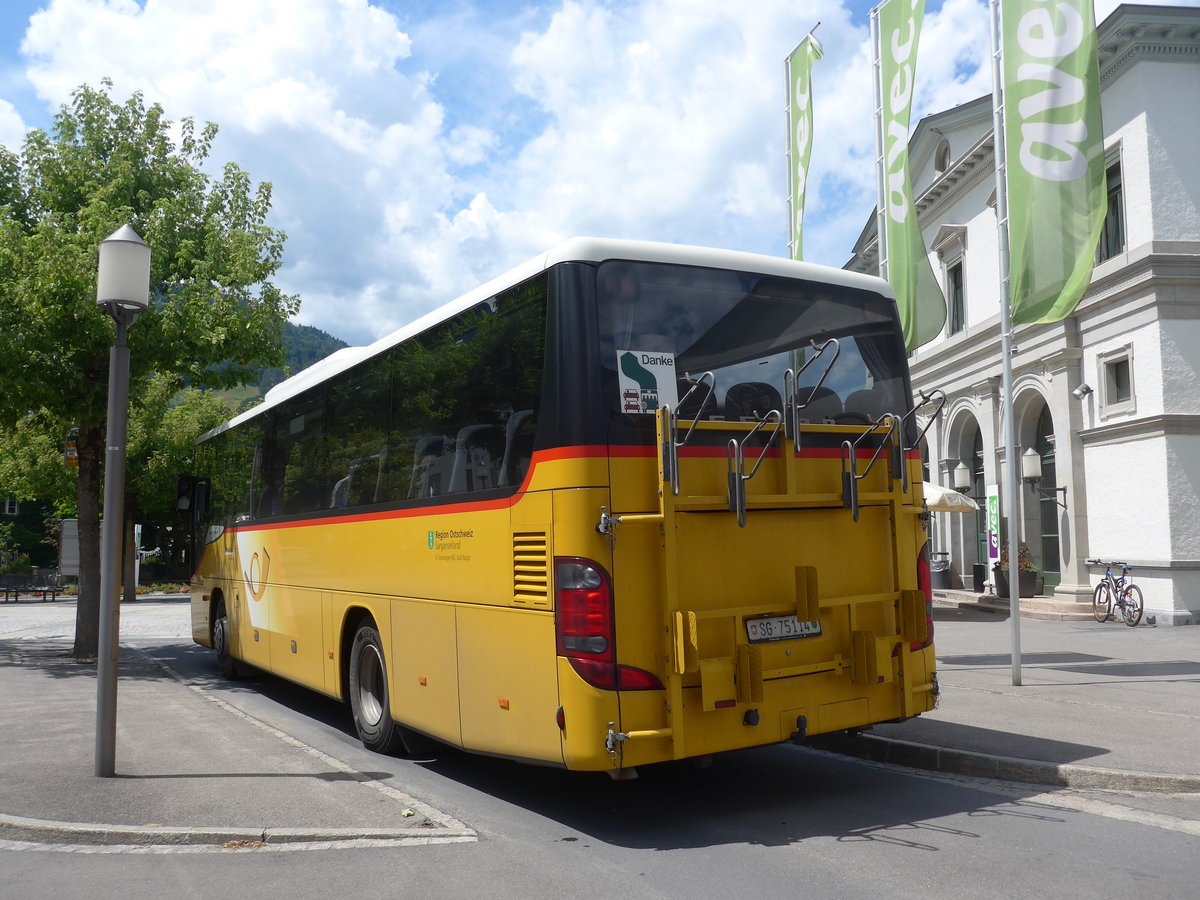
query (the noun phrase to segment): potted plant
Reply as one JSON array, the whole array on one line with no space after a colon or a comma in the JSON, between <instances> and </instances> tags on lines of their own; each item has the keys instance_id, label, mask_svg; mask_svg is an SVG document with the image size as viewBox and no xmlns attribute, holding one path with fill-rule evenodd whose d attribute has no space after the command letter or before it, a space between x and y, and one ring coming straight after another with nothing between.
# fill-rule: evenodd
<instances>
[{"instance_id":1,"label":"potted plant","mask_svg":"<svg viewBox=\"0 0 1200 900\"><path fill-rule=\"evenodd\" d=\"M1028 546L1021 542L1018 546L1017 570L1018 574L1018 596L1024 598L1034 597L1036 595L1038 568L1032 559ZM994 565L993 571L998 596L1009 596L1010 592L1008 578L1009 563L1007 543L1002 543L1000 560Z\"/></svg>"}]
</instances>

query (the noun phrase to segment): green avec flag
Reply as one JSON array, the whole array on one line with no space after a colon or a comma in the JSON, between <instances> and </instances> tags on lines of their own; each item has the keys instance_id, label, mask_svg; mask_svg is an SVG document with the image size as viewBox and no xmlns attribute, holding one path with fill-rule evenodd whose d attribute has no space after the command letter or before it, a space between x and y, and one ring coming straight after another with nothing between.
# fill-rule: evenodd
<instances>
[{"instance_id":1,"label":"green avec flag","mask_svg":"<svg viewBox=\"0 0 1200 900\"><path fill-rule=\"evenodd\" d=\"M1104 157L1096 35L1092 0L1005 0L1002 5L1004 123L1010 246L1010 289L1013 323L1057 322L1071 314L1088 287L1105 215Z\"/></svg>"},{"instance_id":2,"label":"green avec flag","mask_svg":"<svg viewBox=\"0 0 1200 900\"><path fill-rule=\"evenodd\" d=\"M821 58L823 49L811 32L796 48L786 61L788 93L788 148L789 206L789 244L791 259L802 259L802 228L807 177L811 154L812 138L812 107L811 74L813 63Z\"/></svg>"},{"instance_id":3,"label":"green avec flag","mask_svg":"<svg viewBox=\"0 0 1200 900\"><path fill-rule=\"evenodd\" d=\"M939 335L946 319L945 300L928 259L913 198L908 155L912 95L919 34L923 18L924 0L892 0L878 9L879 35L878 50L882 124L882 145L884 230L883 245L886 249L887 277L896 295L906 347L910 352Z\"/></svg>"}]
</instances>

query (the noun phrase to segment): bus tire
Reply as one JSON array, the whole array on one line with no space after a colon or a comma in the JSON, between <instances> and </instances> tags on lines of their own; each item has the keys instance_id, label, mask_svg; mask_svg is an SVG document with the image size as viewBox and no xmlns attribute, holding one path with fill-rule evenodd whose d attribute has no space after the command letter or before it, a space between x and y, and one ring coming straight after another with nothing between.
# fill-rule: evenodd
<instances>
[{"instance_id":1,"label":"bus tire","mask_svg":"<svg viewBox=\"0 0 1200 900\"><path fill-rule=\"evenodd\" d=\"M223 598L218 598L215 605L212 630L212 643L217 656L218 671L222 677L231 680L238 680L241 673L236 659L232 656L229 621Z\"/></svg>"},{"instance_id":2,"label":"bus tire","mask_svg":"<svg viewBox=\"0 0 1200 900\"><path fill-rule=\"evenodd\" d=\"M404 748L400 730L390 715L389 696L386 664L381 638L374 624L368 620L360 625L353 640L349 664L349 693L355 728L364 746L369 750L391 754L401 752Z\"/></svg>"}]
</instances>

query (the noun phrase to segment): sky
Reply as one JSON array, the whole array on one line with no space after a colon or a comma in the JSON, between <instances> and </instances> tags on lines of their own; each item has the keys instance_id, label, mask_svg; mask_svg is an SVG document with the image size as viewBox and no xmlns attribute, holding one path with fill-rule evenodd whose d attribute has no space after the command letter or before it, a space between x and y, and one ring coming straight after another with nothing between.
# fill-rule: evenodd
<instances>
[{"instance_id":1,"label":"sky","mask_svg":"<svg viewBox=\"0 0 1200 900\"><path fill-rule=\"evenodd\" d=\"M787 255L784 58L815 24L825 52L814 73L814 135L803 230L806 260L843 266L876 201L868 0L123 0L6 0L0 7L0 142L17 151L28 129L45 128L76 86L111 78L119 102L137 90L174 120L189 116L221 126L208 169L214 176L228 159L274 187L271 222L289 235L276 284L303 299L296 322L318 327L351 344L366 344L575 234L653 240ZM928 0L917 65L913 121L991 92L985 0ZM1094 0L1098 22L1116 8L1116 0Z\"/></svg>"}]
</instances>

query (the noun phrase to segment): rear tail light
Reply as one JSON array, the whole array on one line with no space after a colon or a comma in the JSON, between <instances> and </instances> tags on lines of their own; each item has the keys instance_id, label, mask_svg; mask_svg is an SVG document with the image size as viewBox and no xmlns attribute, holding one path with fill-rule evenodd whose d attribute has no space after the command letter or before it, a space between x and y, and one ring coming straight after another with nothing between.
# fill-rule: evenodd
<instances>
[{"instance_id":1,"label":"rear tail light","mask_svg":"<svg viewBox=\"0 0 1200 900\"><path fill-rule=\"evenodd\" d=\"M555 561L556 606L555 615L557 654L568 659L577 673L590 685L607 690L654 690L663 688L661 681L653 674L640 669L616 664L613 594L610 577L598 563L582 558L558 557Z\"/></svg>"},{"instance_id":2,"label":"rear tail light","mask_svg":"<svg viewBox=\"0 0 1200 900\"><path fill-rule=\"evenodd\" d=\"M928 548L928 543L922 547L918 556L917 565L918 587L925 597L925 607L927 631L927 639L922 642L915 642L910 644L910 650L919 650L929 646L933 643L934 631L932 582Z\"/></svg>"}]
</instances>

